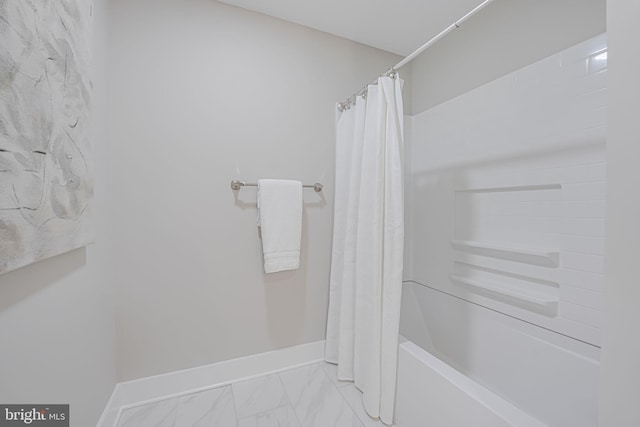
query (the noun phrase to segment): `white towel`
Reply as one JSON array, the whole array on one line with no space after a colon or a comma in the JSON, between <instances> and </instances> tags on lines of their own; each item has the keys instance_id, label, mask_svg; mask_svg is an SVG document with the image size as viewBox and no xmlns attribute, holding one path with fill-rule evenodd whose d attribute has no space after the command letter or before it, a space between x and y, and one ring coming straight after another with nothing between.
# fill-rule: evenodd
<instances>
[{"instance_id":1,"label":"white towel","mask_svg":"<svg viewBox=\"0 0 640 427\"><path fill-rule=\"evenodd\" d=\"M262 243L264 258L264 268L266 273L297 269L299 267L302 217L302 185L301 181L266 179L259 179L258 184L257 202L258 206L258 224L261 228Z\"/></svg>"}]
</instances>

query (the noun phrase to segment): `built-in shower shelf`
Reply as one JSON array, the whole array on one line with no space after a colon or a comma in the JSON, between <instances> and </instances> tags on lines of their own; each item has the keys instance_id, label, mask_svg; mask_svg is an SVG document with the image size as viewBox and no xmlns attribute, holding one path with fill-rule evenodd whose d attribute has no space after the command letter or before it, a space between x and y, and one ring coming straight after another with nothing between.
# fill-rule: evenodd
<instances>
[{"instance_id":1,"label":"built-in shower shelf","mask_svg":"<svg viewBox=\"0 0 640 427\"><path fill-rule=\"evenodd\" d=\"M455 275L451 275L450 279L456 283L480 292L479 293L525 309L549 316L553 316L557 315L558 298L555 296L536 295L507 289L501 285L483 281L476 280Z\"/></svg>"},{"instance_id":2,"label":"built-in shower shelf","mask_svg":"<svg viewBox=\"0 0 640 427\"><path fill-rule=\"evenodd\" d=\"M456 190L456 193L490 193L513 192L533 191L554 190L558 190L562 189L562 184L541 184L539 185L527 185L504 187L471 188L464 189L460 189Z\"/></svg>"},{"instance_id":3,"label":"built-in shower shelf","mask_svg":"<svg viewBox=\"0 0 640 427\"><path fill-rule=\"evenodd\" d=\"M452 247L458 250L488 257L496 258L534 265L555 268L559 266L559 251L547 251L531 249L509 247L473 241L453 240L451 242Z\"/></svg>"}]
</instances>

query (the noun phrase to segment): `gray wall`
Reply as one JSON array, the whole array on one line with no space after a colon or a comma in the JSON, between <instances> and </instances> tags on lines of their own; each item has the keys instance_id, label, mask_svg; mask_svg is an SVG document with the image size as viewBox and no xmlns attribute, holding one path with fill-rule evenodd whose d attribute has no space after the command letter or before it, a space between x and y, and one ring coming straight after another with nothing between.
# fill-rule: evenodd
<instances>
[{"instance_id":1,"label":"gray wall","mask_svg":"<svg viewBox=\"0 0 640 427\"><path fill-rule=\"evenodd\" d=\"M600 418L600 426L632 427L640 425L640 367L640 335L637 328L640 323L640 280L638 274L638 261L640 257L640 193L637 186L640 181L640 170L637 163L640 158L640 95L638 42L640 35L637 19L640 14L640 3L623 0L607 0L607 17L609 52L608 91L609 99L608 120L607 171L606 286L605 291Z\"/></svg>"},{"instance_id":2,"label":"gray wall","mask_svg":"<svg viewBox=\"0 0 640 427\"><path fill-rule=\"evenodd\" d=\"M605 31L605 0L497 0L436 44L411 63L412 73L412 113L416 114L515 70Z\"/></svg>"},{"instance_id":3,"label":"gray wall","mask_svg":"<svg viewBox=\"0 0 640 427\"><path fill-rule=\"evenodd\" d=\"M115 243L112 260L117 291L117 319L119 380L127 380L324 339L327 309L332 217L335 102L346 97L399 60L397 56L313 30L209 0L111 0L110 5L110 128L112 135L109 155L113 168L108 182L115 189L106 209ZM261 245L256 228L256 188L241 189L235 197L228 184L235 178L254 182L259 178L289 178L326 184L322 193L305 190L301 269L267 275L263 274Z\"/></svg>"},{"instance_id":4,"label":"gray wall","mask_svg":"<svg viewBox=\"0 0 640 427\"><path fill-rule=\"evenodd\" d=\"M106 51L107 11L106 0L95 0L93 51L94 60L93 129L92 141L95 163L96 190L93 208L97 243L85 248L45 260L0 276L0 403L70 403L71 425L77 427L91 426L96 424L116 382L114 305L109 272L113 269L108 263L108 234L104 209L106 197L107 164L102 161L108 141L106 130Z\"/></svg>"}]
</instances>

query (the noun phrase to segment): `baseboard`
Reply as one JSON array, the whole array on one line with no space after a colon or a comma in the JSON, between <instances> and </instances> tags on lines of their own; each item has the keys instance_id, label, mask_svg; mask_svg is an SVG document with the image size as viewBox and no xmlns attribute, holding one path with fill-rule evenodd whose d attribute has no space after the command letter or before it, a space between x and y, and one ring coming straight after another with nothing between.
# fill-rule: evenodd
<instances>
[{"instance_id":1,"label":"baseboard","mask_svg":"<svg viewBox=\"0 0 640 427\"><path fill-rule=\"evenodd\" d=\"M233 382L271 373L318 361L324 359L324 340L229 360L203 366L143 378L116 384L111 397L96 427L115 427L121 411L128 408L226 385Z\"/></svg>"}]
</instances>

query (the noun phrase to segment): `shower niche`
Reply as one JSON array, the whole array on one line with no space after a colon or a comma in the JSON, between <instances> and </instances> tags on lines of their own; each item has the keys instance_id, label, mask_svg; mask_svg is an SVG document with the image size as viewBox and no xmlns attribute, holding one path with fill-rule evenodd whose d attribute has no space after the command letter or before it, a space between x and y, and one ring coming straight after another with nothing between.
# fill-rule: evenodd
<instances>
[{"instance_id":1,"label":"shower niche","mask_svg":"<svg viewBox=\"0 0 640 427\"><path fill-rule=\"evenodd\" d=\"M541 212L536 213L542 203L547 203L551 211L561 210L558 193L563 187L559 184L512 187L498 187L458 190L455 194L455 218L454 237L451 242L454 253L451 278L452 282L479 294L538 313L553 317L558 315L559 285L552 272L559 267L560 245L554 231L560 228L560 216L555 212L551 212L546 216L540 216Z\"/></svg>"},{"instance_id":2,"label":"shower niche","mask_svg":"<svg viewBox=\"0 0 640 427\"><path fill-rule=\"evenodd\" d=\"M511 164L489 164L465 170L465 186L451 189L453 220L449 241L450 253L450 286L458 295L496 310L586 341L596 343L599 324L599 300L602 288L604 241L604 179L606 174L603 145L595 145L576 148L522 160L516 168Z\"/></svg>"}]
</instances>

